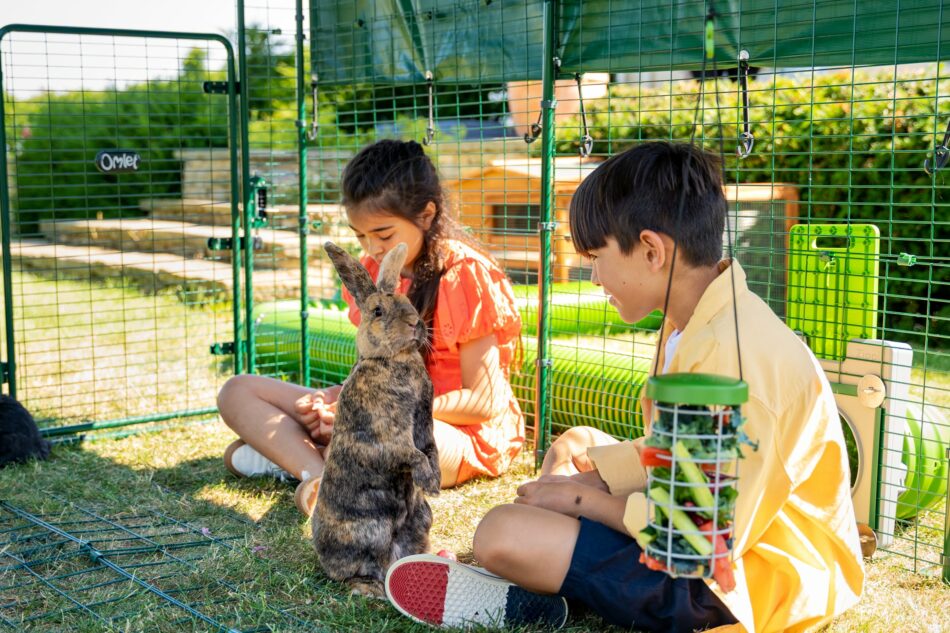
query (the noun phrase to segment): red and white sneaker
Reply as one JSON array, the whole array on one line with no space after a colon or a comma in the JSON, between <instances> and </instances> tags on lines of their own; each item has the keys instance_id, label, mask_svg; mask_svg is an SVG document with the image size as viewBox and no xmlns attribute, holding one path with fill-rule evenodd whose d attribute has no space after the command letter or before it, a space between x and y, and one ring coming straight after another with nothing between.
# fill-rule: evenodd
<instances>
[{"instance_id":1,"label":"red and white sneaker","mask_svg":"<svg viewBox=\"0 0 950 633\"><path fill-rule=\"evenodd\" d=\"M387 597L396 609L408 617L418 622L440 627L464 627L475 625L502 627L533 624L544 626L553 630L563 626L567 617L567 604L565 598L533 593L486 571L433 555L421 554L403 558L392 564L387 573L385 584Z\"/></svg>"}]
</instances>

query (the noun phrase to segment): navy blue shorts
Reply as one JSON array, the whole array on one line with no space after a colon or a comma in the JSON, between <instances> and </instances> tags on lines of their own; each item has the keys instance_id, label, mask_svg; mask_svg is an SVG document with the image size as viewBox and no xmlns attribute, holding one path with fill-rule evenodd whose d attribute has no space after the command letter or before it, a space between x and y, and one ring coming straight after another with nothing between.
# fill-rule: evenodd
<instances>
[{"instance_id":1,"label":"navy blue shorts","mask_svg":"<svg viewBox=\"0 0 950 633\"><path fill-rule=\"evenodd\" d=\"M581 603L612 624L644 631L669 632L690 632L735 623L736 619L701 579L672 578L665 573L651 570L639 562L641 549L634 539L599 523L581 518L581 527L572 557L570 567L559 593L569 600Z\"/></svg>"}]
</instances>

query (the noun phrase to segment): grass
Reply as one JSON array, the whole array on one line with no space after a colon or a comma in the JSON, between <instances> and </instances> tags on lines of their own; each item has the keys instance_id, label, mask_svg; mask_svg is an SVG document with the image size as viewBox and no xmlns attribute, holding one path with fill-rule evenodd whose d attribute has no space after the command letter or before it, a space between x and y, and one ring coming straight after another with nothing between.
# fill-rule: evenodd
<instances>
[{"instance_id":1,"label":"grass","mask_svg":"<svg viewBox=\"0 0 950 633\"><path fill-rule=\"evenodd\" d=\"M74 520L84 508L166 544L185 538L201 546L172 551L187 563L183 572L162 578L159 583L187 602L201 601L202 609L235 619L240 612L242 630L270 621L272 631L306 630L305 621L322 630L425 631L382 603L348 596L344 588L323 578L309 543L309 527L294 508L291 485L271 480L237 480L225 472L220 457L233 435L217 420L112 439L58 446L51 461L0 469L0 499L57 523ZM231 314L227 306L169 294L147 295L119 284L107 287L76 281L50 281L25 273L14 273L19 395L36 414L57 424L208 407L231 368L206 352L211 342L231 340ZM897 543L870 561L865 594L859 605L827 626L826 631L950 631L950 590L933 575L911 573L922 546L927 550L926 560L939 559L944 509L939 506L904 528ZM202 623L182 617L128 583L112 583L91 569L87 551L78 546L74 556L33 567L37 573L59 576L58 583L79 601L110 617L117 630L150 631L208 630ZM508 474L495 480L471 482L432 500L435 521L431 535L433 550L449 549L471 560L471 539L479 519L493 506L511 500L518 484L534 476L526 453ZM23 573L11 570L7 556L0 565L0 618L57 612L24 628L39 631L101 631L104 625L50 589L24 585ZM943 353L930 356L925 374L920 363L913 368L913 387L932 395L950 393L950 375ZM647 333L634 339L586 337L573 345L649 358L656 337ZM0 554L26 528L0 510ZM572 618L567 631L610 631L594 616ZM139 556L136 575L154 578L161 561L150 553ZM84 539L96 537L90 527Z\"/></svg>"},{"instance_id":2,"label":"grass","mask_svg":"<svg viewBox=\"0 0 950 633\"><path fill-rule=\"evenodd\" d=\"M107 517L152 517L155 524L171 516L217 537L234 536L235 549L219 548L194 563L198 570L184 578L191 587L202 586L209 596L216 596L215 582L225 580L239 588L228 594L227 610L245 612L244 627L252 616L267 620L279 608L326 631L427 631L400 616L385 603L347 596L345 588L322 577L309 543L309 525L299 515L292 501L293 485L273 480L239 480L226 473L220 455L233 436L219 421L79 445L56 447L53 460L0 470L0 497L20 508L64 518L76 510L54 498L59 497ZM908 572L906 558L879 553L869 564L866 590L860 604L830 624L826 631L950 631L950 590L937 578ZM526 454L510 472L499 479L473 482L443 493L432 501L435 520L431 536L433 549L450 549L471 560L471 538L480 517L492 506L511 500L517 485L534 474ZM156 631L191 630L166 610L145 607L141 613L124 606L125 624L119 629ZM611 631L596 618L589 616L571 619L567 631ZM0 566L0 598L23 598L7 588L16 575ZM62 619L37 623L31 631L63 631ZM103 630L74 612L70 621L83 631ZM116 586L97 597L127 593L128 586ZM272 630L307 630L303 626L284 625ZM62 603L52 595L42 609ZM11 617L10 609L0 608L0 615ZM135 605L138 596L127 598ZM0 531L0 542L7 540Z\"/></svg>"},{"instance_id":3,"label":"grass","mask_svg":"<svg viewBox=\"0 0 950 633\"><path fill-rule=\"evenodd\" d=\"M215 395L230 370L230 361L208 354L211 343L233 340L233 318L226 304L203 302L199 297L182 297L172 293L145 295L133 287L117 283L109 287L82 281L52 281L29 273L15 272L12 277L18 388L17 396L39 419L58 425L88 420L100 421L165 412L185 411L213 406Z\"/></svg>"}]
</instances>

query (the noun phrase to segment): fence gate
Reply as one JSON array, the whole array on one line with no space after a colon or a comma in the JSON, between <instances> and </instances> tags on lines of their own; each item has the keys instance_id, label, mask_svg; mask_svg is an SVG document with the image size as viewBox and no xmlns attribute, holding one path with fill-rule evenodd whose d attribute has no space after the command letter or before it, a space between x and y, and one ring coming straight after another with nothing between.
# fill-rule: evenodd
<instances>
[{"instance_id":1,"label":"fence gate","mask_svg":"<svg viewBox=\"0 0 950 633\"><path fill-rule=\"evenodd\" d=\"M3 375L9 392L23 402L51 435L212 413L219 384L242 365L240 337L240 257L231 258L232 246L240 247L237 190L237 86L233 50L223 35L12 25L0 29L0 148L3 256Z\"/></svg>"}]
</instances>

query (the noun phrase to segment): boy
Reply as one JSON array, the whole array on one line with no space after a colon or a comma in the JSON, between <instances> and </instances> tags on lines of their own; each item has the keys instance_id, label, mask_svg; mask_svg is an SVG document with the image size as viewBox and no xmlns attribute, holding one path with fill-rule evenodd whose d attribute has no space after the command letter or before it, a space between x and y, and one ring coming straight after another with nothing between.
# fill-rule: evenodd
<instances>
[{"instance_id":1,"label":"boy","mask_svg":"<svg viewBox=\"0 0 950 633\"><path fill-rule=\"evenodd\" d=\"M850 493L846 451L833 393L812 352L748 288L738 262L720 261L726 208L718 158L690 145L646 142L604 162L577 189L569 211L574 247L592 261L592 281L602 287L624 320L632 323L665 304L671 265L674 269L658 363L662 372L700 372L739 377L739 348L743 375L749 386L745 431L759 448L745 448L740 462L734 545L736 589L726 594L712 581L668 577L639 563L640 549L632 536L646 525L645 471L638 457L642 440L621 443L593 429L573 429L552 445L539 480L520 486L515 503L494 508L481 520L474 538L475 559L500 578L437 557L411 557L394 563L387 578L387 592L398 609L417 620L451 625L474 621L514 624L531 620L558 625L566 619L566 598L583 604L614 625L654 631L688 631L718 627L761 633L802 629L820 624L858 602L865 576ZM644 402L645 419L649 419L649 402ZM741 338L737 347L736 317Z\"/></svg>"}]
</instances>

